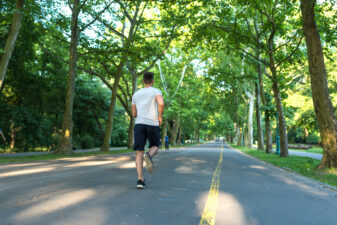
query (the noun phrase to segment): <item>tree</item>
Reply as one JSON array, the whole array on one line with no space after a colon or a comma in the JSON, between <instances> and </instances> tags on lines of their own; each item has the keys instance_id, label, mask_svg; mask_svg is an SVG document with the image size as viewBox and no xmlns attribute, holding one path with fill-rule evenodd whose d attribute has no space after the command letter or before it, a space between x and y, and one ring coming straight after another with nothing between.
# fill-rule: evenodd
<instances>
[{"instance_id":1,"label":"tree","mask_svg":"<svg viewBox=\"0 0 337 225\"><path fill-rule=\"evenodd\" d=\"M71 27L70 31L71 33L69 53L69 67L67 89L65 107L63 118L61 139L58 147L56 152L68 154L72 152L73 146L72 147L73 124L73 120L72 116L73 112L74 97L75 89L75 81L77 65L77 58L78 42L80 34L83 31L92 24L99 18L95 16L92 21L89 22L81 27L79 27L80 22L79 17L80 13L83 9L87 2L86 0L81 4L81 0L74 0L72 4L68 2L69 7L72 12ZM111 2L97 15L101 15L112 3Z\"/></svg>"},{"instance_id":2,"label":"tree","mask_svg":"<svg viewBox=\"0 0 337 225\"><path fill-rule=\"evenodd\" d=\"M80 4L80 0L74 0L72 5L68 4L72 11L71 30L71 38L69 52L69 65L68 78L66 98L65 109L63 117L62 130L61 139L58 148L55 152L68 154L72 152L73 146L72 147L73 124L72 114L73 112L73 104L75 85L76 68L77 58L77 45L79 36L78 19L81 9L84 6Z\"/></svg>"},{"instance_id":3,"label":"tree","mask_svg":"<svg viewBox=\"0 0 337 225\"><path fill-rule=\"evenodd\" d=\"M0 90L1 90L5 77L7 69L8 64L10 60L15 44L18 34L19 34L22 17L23 12L22 12L24 4L24 0L16 0L16 5L12 21L12 23L6 42L5 47L1 55L0 64Z\"/></svg>"},{"instance_id":4,"label":"tree","mask_svg":"<svg viewBox=\"0 0 337 225\"><path fill-rule=\"evenodd\" d=\"M305 37L307 47L309 67L311 78L311 84L313 101L318 124L321 136L324 151L322 160L318 168L326 168L337 167L337 124L334 109L330 97L327 81L327 74L325 66L323 50L322 47L319 33L315 19L315 8L316 0L301 0L301 7L303 26L303 30Z\"/></svg>"},{"instance_id":5,"label":"tree","mask_svg":"<svg viewBox=\"0 0 337 225\"><path fill-rule=\"evenodd\" d=\"M288 157L288 145L286 125L282 103L280 81L282 78L279 73L280 68L285 62L289 61L298 50L302 40L301 34L299 33L294 11L297 5L290 2L280 2L277 0L263 3L259 1L253 2L253 9L257 11L258 15L261 19L260 23L262 28L266 28L264 35L266 39L262 45L264 53L265 59L260 59L254 55L248 52L242 47L238 46L241 51L245 52L253 58L267 66L271 73L270 75L266 70L265 72L267 76L272 82L272 88L278 114L280 133L281 157ZM250 43L254 43L253 46L260 45L255 39L251 40L251 35L246 35L252 31L251 26L245 17L246 14L239 12L238 16L243 15L243 24L248 26L237 26L235 21L235 29L232 33L242 37ZM286 14L289 18L285 24L285 18Z\"/></svg>"}]
</instances>

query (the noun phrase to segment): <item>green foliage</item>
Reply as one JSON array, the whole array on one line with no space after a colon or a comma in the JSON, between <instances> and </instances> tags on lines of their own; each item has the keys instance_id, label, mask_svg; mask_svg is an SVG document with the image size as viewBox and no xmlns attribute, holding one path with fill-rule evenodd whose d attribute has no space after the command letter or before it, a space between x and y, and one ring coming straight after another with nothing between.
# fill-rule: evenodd
<instances>
[{"instance_id":1,"label":"green foliage","mask_svg":"<svg viewBox=\"0 0 337 225\"><path fill-rule=\"evenodd\" d=\"M166 107L164 117L171 122L179 117L185 138L193 138L199 131L203 137L234 135L235 127L243 127L247 120L247 99L245 91L253 92L257 76L256 66L260 64L264 72L269 62L268 38L273 24L267 16L272 15L277 28L273 45L275 62L283 64L277 67L277 80L280 86L290 142L316 144L320 142L311 96L311 91L305 49L303 43L291 57L287 58L295 48L302 35L301 21L298 1L281 1L274 7L275 1L243 0L223 1L209 0L187 1L183 0L169 1L121 1L122 5L114 1L105 13L99 14L110 1L87 1L82 10L79 20L79 26L82 31L79 39L78 52L78 65L73 115L74 125L73 143L76 148L90 148L100 146L106 126L108 107L111 96L110 90L104 86L100 79L92 76L97 74L109 84L113 83L119 62L124 62L123 73L118 93L124 97L124 110L119 103L116 107L111 145L118 146L126 144L129 119L128 116L132 91L132 81L134 74L140 76L137 86L141 87L141 72L148 67L156 74L155 86L163 91ZM15 130L15 145L18 151L31 150L41 146L52 150L58 143L62 120L65 98L68 53L69 49L70 16L66 1L49 1L36 0L25 3L24 18L8 69L4 87L0 97L0 125L8 141ZM336 10L331 1L323 1L316 6L317 21L325 50L329 87L333 104L337 108L336 37ZM14 1L1 1L0 6L0 55L5 43L11 23L15 5ZM272 92L272 81L264 74L263 81L265 104L260 108L264 111L269 109L274 121L275 107ZM167 88L163 89L163 82L159 77L159 68L154 64L159 57ZM135 32L130 36L130 29L133 21L128 17L136 14L138 8L138 13ZM186 69L184 78L180 84L181 74ZM257 61L257 53L261 54L261 62ZM258 40L255 25L260 35ZM164 52L170 43L171 47Z\"/></svg>"}]
</instances>

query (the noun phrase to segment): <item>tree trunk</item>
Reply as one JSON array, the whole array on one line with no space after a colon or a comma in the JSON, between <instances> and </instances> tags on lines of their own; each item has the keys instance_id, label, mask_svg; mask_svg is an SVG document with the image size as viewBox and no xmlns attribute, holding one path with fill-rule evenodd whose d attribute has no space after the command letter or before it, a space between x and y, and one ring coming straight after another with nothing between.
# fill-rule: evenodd
<instances>
[{"instance_id":1,"label":"tree trunk","mask_svg":"<svg viewBox=\"0 0 337 225\"><path fill-rule=\"evenodd\" d=\"M254 103L254 94L250 93L251 92L246 92L246 93L249 98L249 102L248 119L248 128L247 133L248 131L247 140L247 147L252 148L253 146L253 121Z\"/></svg>"},{"instance_id":2,"label":"tree trunk","mask_svg":"<svg viewBox=\"0 0 337 225\"><path fill-rule=\"evenodd\" d=\"M23 12L22 11L24 4L24 0L17 0L16 2L16 6L12 21L11 27L7 38L3 54L1 55L0 68L0 89L2 88L6 73L9 61L10 61L11 56L14 49L15 43L20 30L21 20L22 22L22 16Z\"/></svg>"},{"instance_id":3,"label":"tree trunk","mask_svg":"<svg viewBox=\"0 0 337 225\"><path fill-rule=\"evenodd\" d=\"M163 121L161 128L161 141L162 149L164 145L165 147L165 136L167 136L167 130L166 123L168 122Z\"/></svg>"},{"instance_id":4,"label":"tree trunk","mask_svg":"<svg viewBox=\"0 0 337 225\"><path fill-rule=\"evenodd\" d=\"M266 140L266 147L265 152L268 153L272 153L273 149L272 151L272 138L270 122L270 112L269 110L265 110L265 124Z\"/></svg>"},{"instance_id":5,"label":"tree trunk","mask_svg":"<svg viewBox=\"0 0 337 225\"><path fill-rule=\"evenodd\" d=\"M237 123L236 126L235 130L236 128L235 135L234 142L238 143L238 142L240 139L240 127Z\"/></svg>"},{"instance_id":6,"label":"tree trunk","mask_svg":"<svg viewBox=\"0 0 337 225\"><path fill-rule=\"evenodd\" d=\"M243 132L242 134L243 129L242 128L238 128L238 133L239 131L238 135L239 135L237 140L237 144L235 144L239 147L242 147L242 142Z\"/></svg>"},{"instance_id":7,"label":"tree trunk","mask_svg":"<svg viewBox=\"0 0 337 225\"><path fill-rule=\"evenodd\" d=\"M333 106L331 100L328 88L327 79L327 74L325 66L323 50L322 49L320 37L317 26L316 26L314 9L316 1L314 0L301 0L301 8L303 25L303 29L306 41L308 56L309 67L311 78L311 85L314 107L323 147L323 157L319 166L319 168L337 168L337 124Z\"/></svg>"},{"instance_id":8,"label":"tree trunk","mask_svg":"<svg viewBox=\"0 0 337 225\"><path fill-rule=\"evenodd\" d=\"M171 136L171 145L176 145L176 142L179 128L180 124L179 116L177 119L173 120L173 126Z\"/></svg>"},{"instance_id":9,"label":"tree trunk","mask_svg":"<svg viewBox=\"0 0 337 225\"><path fill-rule=\"evenodd\" d=\"M196 143L199 143L200 141L200 132L198 126L196 130L195 139Z\"/></svg>"},{"instance_id":10,"label":"tree trunk","mask_svg":"<svg viewBox=\"0 0 337 225\"><path fill-rule=\"evenodd\" d=\"M244 132L244 145L245 147L249 147L249 133L248 129L245 129Z\"/></svg>"},{"instance_id":11,"label":"tree trunk","mask_svg":"<svg viewBox=\"0 0 337 225\"><path fill-rule=\"evenodd\" d=\"M258 141L258 150L264 150L264 143L263 132L261 116L261 100L260 95L261 97L260 90L260 86L259 81L256 81L255 87L256 89L256 117L257 123Z\"/></svg>"},{"instance_id":12,"label":"tree trunk","mask_svg":"<svg viewBox=\"0 0 337 225\"><path fill-rule=\"evenodd\" d=\"M286 124L283 112L283 110L280 93L279 87L275 76L273 80L273 86L272 84L276 106L278 114L279 127L280 143L280 156L283 157L287 157L288 155L288 141L286 128Z\"/></svg>"},{"instance_id":13,"label":"tree trunk","mask_svg":"<svg viewBox=\"0 0 337 225\"><path fill-rule=\"evenodd\" d=\"M111 136L113 127L114 119L115 108L117 97L117 91L120 78L122 77L123 67L124 63L123 65L122 61L118 67L118 69L111 91L111 99L109 107L108 117L107 126L106 128L104 140L101 149L101 151L105 152L109 151Z\"/></svg>"},{"instance_id":14,"label":"tree trunk","mask_svg":"<svg viewBox=\"0 0 337 225\"><path fill-rule=\"evenodd\" d=\"M272 87L275 100L276 104L276 108L278 113L279 126L280 142L280 156L283 157L287 157L288 155L288 140L287 135L285 118L284 117L282 104L279 86L278 85L277 74L274 57L274 38L276 31L276 26L274 22L273 25L271 33L268 39L269 66L272 74L271 78L272 82Z\"/></svg>"},{"instance_id":15,"label":"tree trunk","mask_svg":"<svg viewBox=\"0 0 337 225\"><path fill-rule=\"evenodd\" d=\"M131 115L130 119L129 128L128 135L128 139L127 148L129 149L133 149L134 139L134 129L135 121L133 117Z\"/></svg>"},{"instance_id":16,"label":"tree trunk","mask_svg":"<svg viewBox=\"0 0 337 225\"><path fill-rule=\"evenodd\" d=\"M16 131L14 123L11 123L10 130L11 130L11 134L10 137L11 135L10 149L13 150L14 150L15 144L16 135Z\"/></svg>"},{"instance_id":17,"label":"tree trunk","mask_svg":"<svg viewBox=\"0 0 337 225\"><path fill-rule=\"evenodd\" d=\"M182 131L181 124L179 124L179 133L177 141L178 146L179 145L181 145L182 135Z\"/></svg>"},{"instance_id":18,"label":"tree trunk","mask_svg":"<svg viewBox=\"0 0 337 225\"><path fill-rule=\"evenodd\" d=\"M257 122L258 142L258 150L264 150L264 141L262 124L261 113L261 98L264 105L265 103L264 94L263 90L262 71L260 62L257 62L257 68L256 66L258 77L258 78L255 84L256 98L256 116ZM256 19L254 19L254 25L256 33L257 42L260 43L260 33L256 24ZM261 58L260 48L257 48L255 52L258 59L262 59Z\"/></svg>"},{"instance_id":19,"label":"tree trunk","mask_svg":"<svg viewBox=\"0 0 337 225\"><path fill-rule=\"evenodd\" d=\"M72 116L73 110L73 106L75 87L76 68L77 58L77 46L79 35L78 21L78 17L80 12L80 0L74 0L73 3L72 10L71 33L70 53L69 62L69 68L67 86L65 109L63 117L62 129L61 138L59 145L55 152L59 153L68 154L73 152L72 147L73 122Z\"/></svg>"}]
</instances>

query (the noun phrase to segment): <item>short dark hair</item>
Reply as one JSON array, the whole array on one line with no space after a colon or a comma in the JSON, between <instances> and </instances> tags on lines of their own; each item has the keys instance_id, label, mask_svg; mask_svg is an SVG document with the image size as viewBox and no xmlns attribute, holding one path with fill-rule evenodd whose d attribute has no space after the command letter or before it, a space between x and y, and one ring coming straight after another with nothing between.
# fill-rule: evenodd
<instances>
[{"instance_id":1,"label":"short dark hair","mask_svg":"<svg viewBox=\"0 0 337 225\"><path fill-rule=\"evenodd\" d=\"M146 72L145 74L144 72L143 79L144 83L147 84L151 84L153 80L154 76L154 73L150 72Z\"/></svg>"}]
</instances>

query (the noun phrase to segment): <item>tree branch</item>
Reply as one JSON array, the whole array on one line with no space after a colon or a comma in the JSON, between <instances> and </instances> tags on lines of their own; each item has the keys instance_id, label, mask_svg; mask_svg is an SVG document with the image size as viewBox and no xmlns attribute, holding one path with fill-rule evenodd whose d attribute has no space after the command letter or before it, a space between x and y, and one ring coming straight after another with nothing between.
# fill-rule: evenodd
<instances>
[{"instance_id":1,"label":"tree branch","mask_svg":"<svg viewBox=\"0 0 337 225\"><path fill-rule=\"evenodd\" d=\"M99 21L105 26L112 32L118 36L122 38L126 38L123 34L119 32L115 29L109 24L105 21L99 18L97 20ZM91 15L93 18L94 16L89 13L87 14Z\"/></svg>"},{"instance_id":2,"label":"tree branch","mask_svg":"<svg viewBox=\"0 0 337 225\"><path fill-rule=\"evenodd\" d=\"M265 67L264 73L266 76L272 80L272 78L273 80L272 75L269 74L266 70L266 69Z\"/></svg>"},{"instance_id":3,"label":"tree branch","mask_svg":"<svg viewBox=\"0 0 337 225\"><path fill-rule=\"evenodd\" d=\"M159 59L162 57L170 46L171 43L173 39L173 37L171 37L167 44L165 48L155 59L150 65L151 66L149 66L142 71L137 74L137 78L138 77L143 74L147 72L154 67L156 63L158 60Z\"/></svg>"},{"instance_id":4,"label":"tree branch","mask_svg":"<svg viewBox=\"0 0 337 225\"><path fill-rule=\"evenodd\" d=\"M84 0L80 7L81 10L85 5L87 1L88 0Z\"/></svg>"},{"instance_id":5,"label":"tree branch","mask_svg":"<svg viewBox=\"0 0 337 225\"><path fill-rule=\"evenodd\" d=\"M124 12L124 13L130 22L134 21L133 20L133 19L128 12L126 8L122 2L118 0L115 0L120 6Z\"/></svg>"},{"instance_id":6,"label":"tree branch","mask_svg":"<svg viewBox=\"0 0 337 225\"><path fill-rule=\"evenodd\" d=\"M103 10L98 13L94 19L82 28L80 29L80 33L81 32L86 29L86 28L90 26L96 21L97 21L102 14L104 12L109 8L114 1L111 1L107 6L103 8ZM91 13L90 15L92 16Z\"/></svg>"},{"instance_id":7,"label":"tree branch","mask_svg":"<svg viewBox=\"0 0 337 225\"><path fill-rule=\"evenodd\" d=\"M72 12L73 8L70 2L70 0L68 0L68 4L70 9L71 9Z\"/></svg>"},{"instance_id":8,"label":"tree branch","mask_svg":"<svg viewBox=\"0 0 337 225\"><path fill-rule=\"evenodd\" d=\"M276 66L276 68L278 67L283 63L292 57L293 55L298 49L302 41L304 36L303 35L300 39L300 40L297 45L295 49L291 52L289 56L279 62Z\"/></svg>"},{"instance_id":9,"label":"tree branch","mask_svg":"<svg viewBox=\"0 0 337 225\"><path fill-rule=\"evenodd\" d=\"M130 109L128 105L127 103L126 105L126 103L122 98L120 95L120 94L117 93L117 97L122 104L125 109L125 110L129 116L131 116Z\"/></svg>"},{"instance_id":10,"label":"tree branch","mask_svg":"<svg viewBox=\"0 0 337 225\"><path fill-rule=\"evenodd\" d=\"M239 51L240 50L247 54L258 61L264 64L265 65L269 66L269 63L266 61L262 59L260 59L254 55L248 52L244 49L239 47Z\"/></svg>"}]
</instances>

